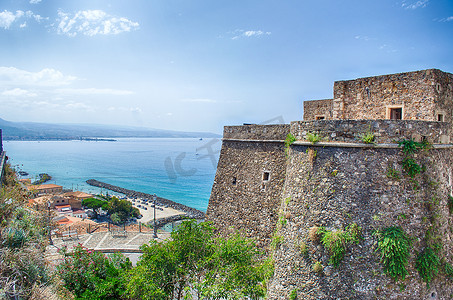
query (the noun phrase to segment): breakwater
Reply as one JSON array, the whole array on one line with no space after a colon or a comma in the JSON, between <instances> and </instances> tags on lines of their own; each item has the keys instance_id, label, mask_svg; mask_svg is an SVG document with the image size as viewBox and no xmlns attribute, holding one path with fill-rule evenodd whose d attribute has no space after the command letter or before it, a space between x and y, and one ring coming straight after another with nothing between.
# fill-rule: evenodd
<instances>
[{"instance_id":1,"label":"breakwater","mask_svg":"<svg viewBox=\"0 0 453 300\"><path fill-rule=\"evenodd\" d=\"M157 197L156 201L157 205L162 206L167 206L177 210L185 212L187 214L184 216L180 216L180 218L186 217L193 219L205 219L205 213L201 211L191 207L178 203L162 197ZM145 193L127 189L102 182L94 179L86 180L86 183L92 186L103 188L116 192L123 194L131 198L142 198L144 199L153 200L153 195ZM173 217L171 221L177 221Z\"/></svg>"}]
</instances>

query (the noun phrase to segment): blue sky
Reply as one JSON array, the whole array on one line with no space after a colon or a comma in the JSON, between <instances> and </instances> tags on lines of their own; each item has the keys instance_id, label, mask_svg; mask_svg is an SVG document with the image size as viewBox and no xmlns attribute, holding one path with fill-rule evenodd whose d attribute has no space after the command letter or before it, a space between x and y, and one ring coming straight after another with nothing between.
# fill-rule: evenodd
<instances>
[{"instance_id":1,"label":"blue sky","mask_svg":"<svg viewBox=\"0 0 453 300\"><path fill-rule=\"evenodd\" d=\"M246 123L260 123L273 118L287 122L302 119L302 100L332 98L333 81L434 68L453 73L453 0L358 1L350 0L284 1L256 0L127 0L108 1L94 0L0 0L0 117L12 121L28 121L62 123L92 123L140 126L180 130L221 132L223 126Z\"/></svg>"}]
</instances>

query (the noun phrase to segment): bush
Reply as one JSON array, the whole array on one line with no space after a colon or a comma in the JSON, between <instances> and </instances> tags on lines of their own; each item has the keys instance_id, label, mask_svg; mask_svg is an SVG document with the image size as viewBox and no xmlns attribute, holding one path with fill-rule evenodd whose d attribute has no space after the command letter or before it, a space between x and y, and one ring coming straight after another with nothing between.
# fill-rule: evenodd
<instances>
[{"instance_id":1,"label":"bush","mask_svg":"<svg viewBox=\"0 0 453 300\"><path fill-rule=\"evenodd\" d=\"M313 144L314 144L318 142L322 139L321 138L317 133L310 133L309 131L306 135L307 140Z\"/></svg>"},{"instance_id":2,"label":"bush","mask_svg":"<svg viewBox=\"0 0 453 300\"><path fill-rule=\"evenodd\" d=\"M80 245L74 248L72 253L67 253L65 248L61 253L64 257L64 261L57 268L58 275L64 281L64 286L78 298L83 299L124 299L125 285L120 274L131 268L130 260L119 253L114 254L108 257L101 253L89 250Z\"/></svg>"}]
</instances>

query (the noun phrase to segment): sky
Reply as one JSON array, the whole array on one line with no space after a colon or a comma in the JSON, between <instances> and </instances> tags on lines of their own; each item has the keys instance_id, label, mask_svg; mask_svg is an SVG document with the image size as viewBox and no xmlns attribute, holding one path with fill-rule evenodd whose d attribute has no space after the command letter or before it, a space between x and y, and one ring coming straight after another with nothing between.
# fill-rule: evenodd
<instances>
[{"instance_id":1,"label":"sky","mask_svg":"<svg viewBox=\"0 0 453 300\"><path fill-rule=\"evenodd\" d=\"M303 101L332 98L334 81L434 68L453 73L453 0L447 0L258 0L64 0L0 0L0 117L9 121L110 124L189 131L207 131L221 133L223 126L250 123L288 122L303 119Z\"/></svg>"}]
</instances>

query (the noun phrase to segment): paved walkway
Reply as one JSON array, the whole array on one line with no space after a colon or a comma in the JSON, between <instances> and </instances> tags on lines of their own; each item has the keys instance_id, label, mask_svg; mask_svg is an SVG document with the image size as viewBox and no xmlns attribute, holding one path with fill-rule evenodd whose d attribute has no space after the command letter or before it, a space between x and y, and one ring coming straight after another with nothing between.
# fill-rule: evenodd
<instances>
[{"instance_id":1,"label":"paved walkway","mask_svg":"<svg viewBox=\"0 0 453 300\"><path fill-rule=\"evenodd\" d=\"M52 246L48 245L46 252L47 259L54 265L58 264L62 258L57 251L65 245L69 251L76 246L80 244L89 249L106 253L121 252L130 258L134 265L136 264L141 254L139 250L140 246L153 240L153 233L151 232L147 233L129 232L125 235L114 235L110 232L97 232L90 234L84 234L77 237L52 238L54 245ZM170 232L158 231L158 236L157 241L164 241L170 237Z\"/></svg>"}]
</instances>

